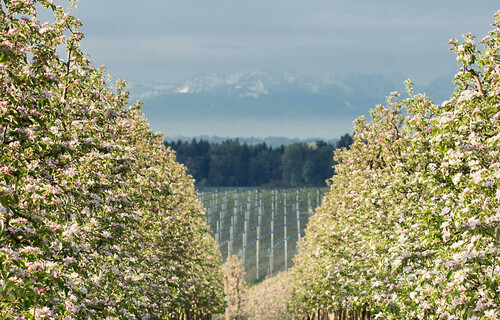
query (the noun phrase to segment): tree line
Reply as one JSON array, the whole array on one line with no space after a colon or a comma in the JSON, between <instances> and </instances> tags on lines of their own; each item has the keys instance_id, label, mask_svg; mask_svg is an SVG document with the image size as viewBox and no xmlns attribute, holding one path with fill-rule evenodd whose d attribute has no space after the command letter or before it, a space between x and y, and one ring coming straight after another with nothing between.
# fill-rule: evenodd
<instances>
[{"instance_id":1,"label":"tree line","mask_svg":"<svg viewBox=\"0 0 500 320\"><path fill-rule=\"evenodd\" d=\"M320 140L313 143L294 143L286 146L270 147L263 143L252 145L242 143L237 139L233 140L229 139L221 143L211 143L203 139L199 140L183 141L164 142L165 146L175 150L177 157L177 161L187 166L189 174L193 176L198 187L238 187L249 186L272 187L291 187L324 186L326 182L334 173L334 167L333 153L335 149L344 147L348 148L353 141L351 134L345 134L334 144Z\"/></svg>"}]
</instances>

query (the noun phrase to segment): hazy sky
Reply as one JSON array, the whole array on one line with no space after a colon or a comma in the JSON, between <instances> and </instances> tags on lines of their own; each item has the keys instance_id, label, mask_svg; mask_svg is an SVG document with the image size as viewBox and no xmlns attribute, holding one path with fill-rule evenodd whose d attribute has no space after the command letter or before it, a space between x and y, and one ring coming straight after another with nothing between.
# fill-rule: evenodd
<instances>
[{"instance_id":1,"label":"hazy sky","mask_svg":"<svg viewBox=\"0 0 500 320\"><path fill-rule=\"evenodd\" d=\"M166 82L176 82L203 73L229 73L260 69L281 72L293 72L324 75L357 72L370 73L399 72L417 82L424 83L444 74L455 71L457 67L454 54L448 50L448 40L453 37L460 38L463 33L472 32L480 39L490 30L494 12L500 8L500 0L354 0L348 1L326 0L112 0L81 0L73 14L84 22L83 32L87 35L81 47L90 54L94 64L107 66L109 72L127 80Z\"/></svg>"}]
</instances>

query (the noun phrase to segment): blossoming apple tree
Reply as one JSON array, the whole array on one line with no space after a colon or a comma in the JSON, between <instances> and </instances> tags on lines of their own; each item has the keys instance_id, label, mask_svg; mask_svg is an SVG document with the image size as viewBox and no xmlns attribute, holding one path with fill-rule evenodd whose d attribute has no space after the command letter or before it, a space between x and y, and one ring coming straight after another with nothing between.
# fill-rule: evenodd
<instances>
[{"instance_id":1,"label":"blossoming apple tree","mask_svg":"<svg viewBox=\"0 0 500 320\"><path fill-rule=\"evenodd\" d=\"M464 41L450 40L451 48L456 53L460 68L455 78L456 89L449 101L437 106L423 95L415 95L408 81L408 98L403 100L397 92L392 94L386 107L378 106L372 111L370 124L361 117L355 124L355 141L350 150L336 151L336 174L331 181L331 189L309 225L293 271L298 285L293 303L310 313L320 310L371 310L380 319L500 319L500 90L500 12L496 12L493 32L476 44L472 34L464 35Z\"/></svg>"},{"instance_id":2,"label":"blossoming apple tree","mask_svg":"<svg viewBox=\"0 0 500 320\"><path fill-rule=\"evenodd\" d=\"M220 270L221 258L214 240L209 236L191 179L186 175L184 167L176 162L174 153L162 146L161 137L151 131L140 109L140 102L130 106L124 82L117 82L113 89L103 67L94 68L86 55L79 48L81 22L50 0L3 0L0 5L0 307L0 319L151 319L172 318L190 310L208 314L221 311L223 303L222 274ZM53 21L42 24L36 19L40 10L53 12ZM65 50L64 58L58 54Z\"/></svg>"}]
</instances>

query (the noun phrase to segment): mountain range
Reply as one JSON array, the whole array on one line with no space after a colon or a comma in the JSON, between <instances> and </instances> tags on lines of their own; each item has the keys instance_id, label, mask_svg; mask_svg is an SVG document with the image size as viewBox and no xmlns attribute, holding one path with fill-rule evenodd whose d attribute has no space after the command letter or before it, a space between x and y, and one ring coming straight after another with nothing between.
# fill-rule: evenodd
<instances>
[{"instance_id":1,"label":"mountain range","mask_svg":"<svg viewBox=\"0 0 500 320\"><path fill-rule=\"evenodd\" d=\"M390 76L379 74L349 74L324 77L289 73L281 74L258 70L256 71L221 75L215 74L206 74L197 76L179 83L165 84L138 82L129 82L132 99L140 99L144 104L143 110L154 130L161 131L170 136L189 136L212 135L234 137L258 137L279 136L307 138L316 137L330 139L351 131L353 120L362 115L368 116L370 110L377 104L385 103L386 96L395 90L404 93L404 77L397 75ZM424 86L414 85L414 91L424 93L437 104L448 99L453 90L452 75L445 75Z\"/></svg>"}]
</instances>

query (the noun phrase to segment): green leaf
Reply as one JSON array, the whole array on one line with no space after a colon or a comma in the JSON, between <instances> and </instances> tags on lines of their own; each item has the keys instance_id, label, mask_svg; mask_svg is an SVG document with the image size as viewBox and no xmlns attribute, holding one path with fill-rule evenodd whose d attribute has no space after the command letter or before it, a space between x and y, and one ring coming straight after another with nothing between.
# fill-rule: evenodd
<instances>
[{"instance_id":1,"label":"green leaf","mask_svg":"<svg viewBox=\"0 0 500 320\"><path fill-rule=\"evenodd\" d=\"M10 288L11 289L13 286L14 288L15 282L11 281L7 281L3 289L4 292L8 292Z\"/></svg>"},{"instance_id":2,"label":"green leaf","mask_svg":"<svg viewBox=\"0 0 500 320\"><path fill-rule=\"evenodd\" d=\"M0 203L2 206L7 208L9 204L8 199L5 197L1 197L0 199Z\"/></svg>"},{"instance_id":3,"label":"green leaf","mask_svg":"<svg viewBox=\"0 0 500 320\"><path fill-rule=\"evenodd\" d=\"M35 280L31 279L29 280L25 283L25 287L29 287L33 285L35 282Z\"/></svg>"},{"instance_id":4,"label":"green leaf","mask_svg":"<svg viewBox=\"0 0 500 320\"><path fill-rule=\"evenodd\" d=\"M50 101L46 98L42 98L40 101L40 105L43 107L47 106L49 102Z\"/></svg>"}]
</instances>

